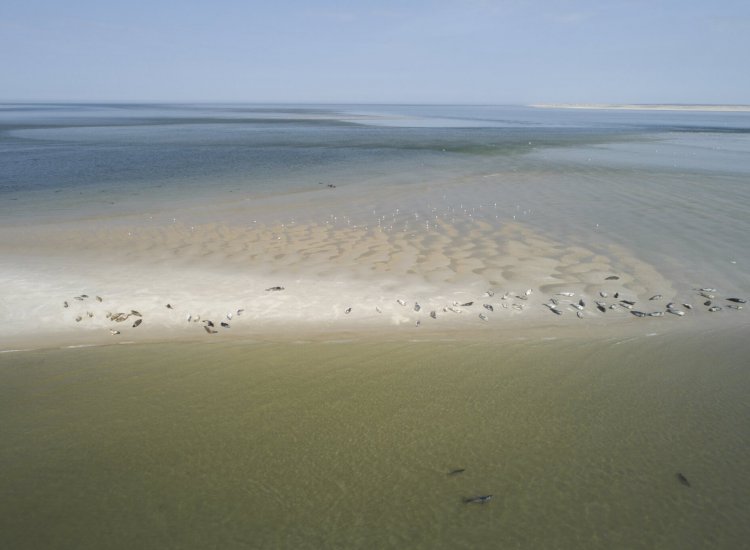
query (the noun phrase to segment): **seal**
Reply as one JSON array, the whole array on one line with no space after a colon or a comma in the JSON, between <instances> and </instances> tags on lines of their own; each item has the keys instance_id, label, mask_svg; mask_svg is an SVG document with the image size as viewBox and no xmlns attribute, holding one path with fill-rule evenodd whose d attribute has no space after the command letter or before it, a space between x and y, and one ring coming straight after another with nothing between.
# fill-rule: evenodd
<instances>
[{"instance_id":1,"label":"seal","mask_svg":"<svg viewBox=\"0 0 750 550\"><path fill-rule=\"evenodd\" d=\"M436 319L437 317L436 311L434 310L432 310L429 315L430 315L431 318Z\"/></svg>"},{"instance_id":2,"label":"seal","mask_svg":"<svg viewBox=\"0 0 750 550\"><path fill-rule=\"evenodd\" d=\"M414 306L414 310L415 312L419 312L421 309L421 307L419 303L417 302L415 302Z\"/></svg>"},{"instance_id":3,"label":"seal","mask_svg":"<svg viewBox=\"0 0 750 550\"><path fill-rule=\"evenodd\" d=\"M620 277L615 275L613 275L606 277L605 280L619 280Z\"/></svg>"},{"instance_id":4,"label":"seal","mask_svg":"<svg viewBox=\"0 0 750 550\"><path fill-rule=\"evenodd\" d=\"M133 324L132 327L135 328L139 326L142 322L142 319L138 318Z\"/></svg>"},{"instance_id":5,"label":"seal","mask_svg":"<svg viewBox=\"0 0 750 550\"><path fill-rule=\"evenodd\" d=\"M483 313L479 313L479 318L484 321L488 321L488 317Z\"/></svg>"},{"instance_id":6,"label":"seal","mask_svg":"<svg viewBox=\"0 0 750 550\"><path fill-rule=\"evenodd\" d=\"M483 304L483 307L489 311L492 312L494 311L494 307L490 304Z\"/></svg>"},{"instance_id":7,"label":"seal","mask_svg":"<svg viewBox=\"0 0 750 550\"><path fill-rule=\"evenodd\" d=\"M493 495L477 495L479 496L467 497L463 498L463 502L467 504L470 503L485 504L489 502L493 497Z\"/></svg>"},{"instance_id":8,"label":"seal","mask_svg":"<svg viewBox=\"0 0 750 550\"><path fill-rule=\"evenodd\" d=\"M282 286L274 286L264 289L267 291L282 291L286 288Z\"/></svg>"},{"instance_id":9,"label":"seal","mask_svg":"<svg viewBox=\"0 0 750 550\"><path fill-rule=\"evenodd\" d=\"M347 308L344 312L345 314L349 314L352 310L352 308L351 307Z\"/></svg>"}]
</instances>

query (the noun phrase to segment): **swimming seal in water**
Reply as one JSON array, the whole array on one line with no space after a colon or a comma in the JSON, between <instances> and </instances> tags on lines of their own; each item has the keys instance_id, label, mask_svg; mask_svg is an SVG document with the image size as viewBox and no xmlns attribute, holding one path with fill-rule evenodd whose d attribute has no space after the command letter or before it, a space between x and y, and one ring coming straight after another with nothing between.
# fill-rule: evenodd
<instances>
[{"instance_id":1,"label":"swimming seal in water","mask_svg":"<svg viewBox=\"0 0 750 550\"><path fill-rule=\"evenodd\" d=\"M264 289L267 291L281 291L285 289L285 287L281 286L275 286Z\"/></svg>"},{"instance_id":2,"label":"swimming seal in water","mask_svg":"<svg viewBox=\"0 0 750 550\"><path fill-rule=\"evenodd\" d=\"M489 502L493 497L493 495L477 495L479 496L467 497L463 498L463 502L467 504L472 503L484 504Z\"/></svg>"},{"instance_id":3,"label":"swimming seal in water","mask_svg":"<svg viewBox=\"0 0 750 550\"><path fill-rule=\"evenodd\" d=\"M676 475L677 480L682 484L688 487L691 487L691 485L687 478L680 472L679 471Z\"/></svg>"},{"instance_id":4,"label":"swimming seal in water","mask_svg":"<svg viewBox=\"0 0 750 550\"><path fill-rule=\"evenodd\" d=\"M454 469L448 472L447 475L449 476L453 476L458 475L466 471L465 470L464 468L460 468L458 469Z\"/></svg>"}]
</instances>

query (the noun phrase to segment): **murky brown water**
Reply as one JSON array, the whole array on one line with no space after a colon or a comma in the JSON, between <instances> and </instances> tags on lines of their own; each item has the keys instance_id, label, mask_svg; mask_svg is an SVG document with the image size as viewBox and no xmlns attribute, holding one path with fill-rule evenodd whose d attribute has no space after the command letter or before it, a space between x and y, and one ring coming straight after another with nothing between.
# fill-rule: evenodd
<instances>
[{"instance_id":1,"label":"murky brown water","mask_svg":"<svg viewBox=\"0 0 750 550\"><path fill-rule=\"evenodd\" d=\"M571 337L546 340L533 333L527 341L277 343L167 344L6 353L0 356L0 542L2 548L600 548L740 548L750 540L750 437L750 374L746 326L736 330L645 336L631 339ZM489 504L463 504L463 497L492 493ZM690 488L678 482L678 471L690 481Z\"/></svg>"}]
</instances>

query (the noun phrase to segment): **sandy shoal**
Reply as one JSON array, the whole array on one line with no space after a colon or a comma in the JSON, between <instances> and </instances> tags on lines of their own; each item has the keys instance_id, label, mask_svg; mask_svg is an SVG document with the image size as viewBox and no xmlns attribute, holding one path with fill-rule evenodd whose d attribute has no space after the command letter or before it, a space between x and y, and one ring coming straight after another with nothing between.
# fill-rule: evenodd
<instances>
[{"instance_id":1,"label":"sandy shoal","mask_svg":"<svg viewBox=\"0 0 750 550\"><path fill-rule=\"evenodd\" d=\"M478 220L459 224L437 223L428 230L403 231L319 223L236 226L213 223L189 226L178 223L149 226L90 226L85 223L0 229L3 262L0 278L4 291L0 300L0 350L50 346L191 339L330 337L335 334L407 335L411 338L530 328L588 330L603 326L616 327L640 321L620 306L603 314L595 309L595 300L614 304L613 294L661 311L668 301L684 301L660 273L622 249L612 247L607 253L553 241L517 223L494 224ZM663 330L691 320L670 315L649 320L648 330ZM554 297L563 315L555 315L544 305ZM574 305L582 299L585 306L580 318ZM664 297L658 304L647 300L657 292ZM215 333L204 329L206 320L213 321ZM120 312L125 321L111 320Z\"/></svg>"}]
</instances>

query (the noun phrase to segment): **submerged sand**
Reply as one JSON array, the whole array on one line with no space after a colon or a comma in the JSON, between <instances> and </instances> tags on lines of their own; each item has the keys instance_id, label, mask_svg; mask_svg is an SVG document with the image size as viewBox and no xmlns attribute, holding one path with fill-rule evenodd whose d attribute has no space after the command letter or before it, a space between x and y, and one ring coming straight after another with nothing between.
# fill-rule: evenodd
<instances>
[{"instance_id":1,"label":"submerged sand","mask_svg":"<svg viewBox=\"0 0 750 550\"><path fill-rule=\"evenodd\" d=\"M3 354L0 372L0 492L0 545L4 548L485 548L741 548L749 537L750 480L746 428L750 420L747 331L703 329L628 340L579 336L554 340L537 338L514 342L391 342L276 344L238 342L134 345ZM495 495L486 505L463 503L464 497Z\"/></svg>"}]
</instances>

